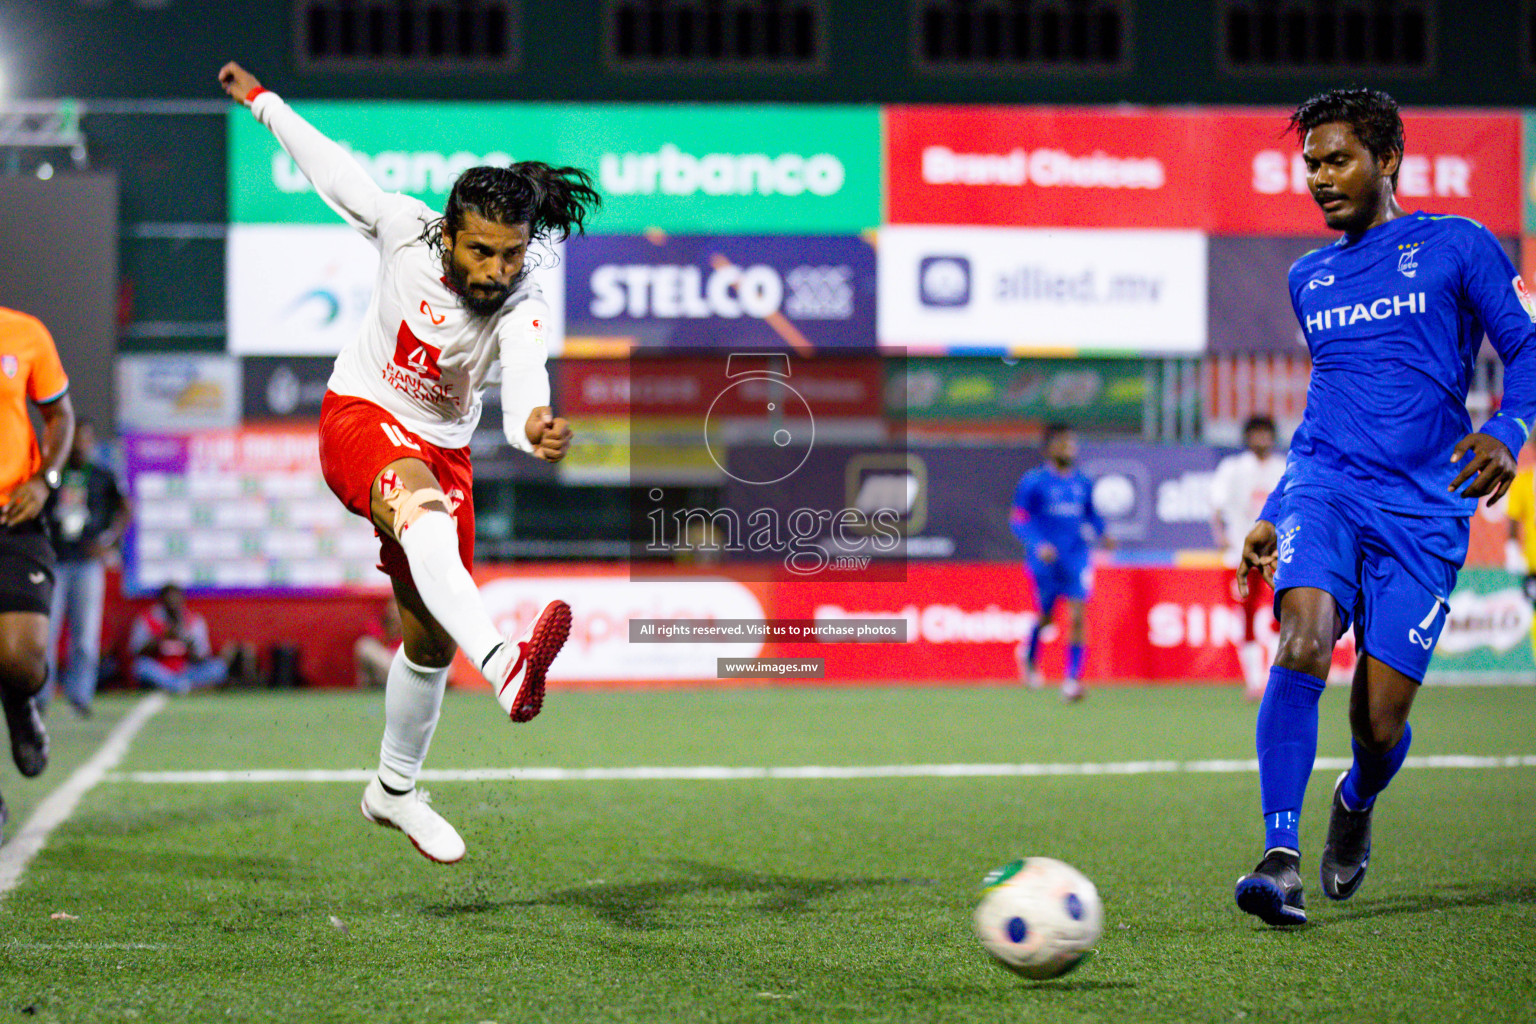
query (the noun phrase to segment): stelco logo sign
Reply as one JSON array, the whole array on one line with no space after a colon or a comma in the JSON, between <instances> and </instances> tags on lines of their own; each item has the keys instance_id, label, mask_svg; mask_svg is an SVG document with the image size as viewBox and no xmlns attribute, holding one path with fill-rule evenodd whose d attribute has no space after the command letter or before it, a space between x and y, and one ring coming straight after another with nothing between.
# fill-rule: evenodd
<instances>
[{"instance_id":1,"label":"stelco logo sign","mask_svg":"<svg viewBox=\"0 0 1536 1024\"><path fill-rule=\"evenodd\" d=\"M855 314L851 267L843 266L798 266L782 277L778 269L762 263L747 266L725 263L709 268L684 265L604 264L594 269L589 280L593 297L589 307L592 316L606 320L620 317L669 319L750 318L765 319L782 310L793 318L808 320L848 320Z\"/></svg>"},{"instance_id":2,"label":"stelco logo sign","mask_svg":"<svg viewBox=\"0 0 1536 1024\"><path fill-rule=\"evenodd\" d=\"M771 195L796 196L807 193L825 198L841 191L846 179L845 167L837 157L823 152L808 157L792 153L771 156L759 153L735 154L717 153L695 156L668 142L653 153L602 154L599 163L600 190L609 195L653 195L689 196L700 193L713 196L740 195Z\"/></svg>"}]
</instances>

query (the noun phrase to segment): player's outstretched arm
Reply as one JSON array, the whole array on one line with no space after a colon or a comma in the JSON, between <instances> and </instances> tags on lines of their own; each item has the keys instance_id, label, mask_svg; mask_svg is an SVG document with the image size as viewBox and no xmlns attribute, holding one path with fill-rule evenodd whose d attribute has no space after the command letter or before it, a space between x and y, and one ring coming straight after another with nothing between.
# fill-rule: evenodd
<instances>
[{"instance_id":1,"label":"player's outstretched arm","mask_svg":"<svg viewBox=\"0 0 1536 1024\"><path fill-rule=\"evenodd\" d=\"M1264 520L1259 520L1245 538L1243 552L1237 571L1237 586L1240 597L1248 597L1248 575L1254 569L1261 570L1267 583L1273 586L1277 559L1277 533L1273 524Z\"/></svg>"},{"instance_id":2,"label":"player's outstretched arm","mask_svg":"<svg viewBox=\"0 0 1536 1024\"><path fill-rule=\"evenodd\" d=\"M250 107L257 119L271 131L329 207L364 234L374 237L385 211L387 196L345 149L326 136L295 112L274 93L264 89L257 78L236 62L228 62L220 69L218 79L222 88L234 100Z\"/></svg>"},{"instance_id":3,"label":"player's outstretched arm","mask_svg":"<svg viewBox=\"0 0 1536 1024\"><path fill-rule=\"evenodd\" d=\"M1488 504L1492 505L1504 496L1515 478L1517 466L1514 456L1503 441L1487 433L1476 432L1465 436L1456 445L1450 459L1451 463L1463 463L1460 471L1448 488L1453 493L1468 480L1472 481L1462 493L1461 497L1478 498L1488 495Z\"/></svg>"}]
</instances>

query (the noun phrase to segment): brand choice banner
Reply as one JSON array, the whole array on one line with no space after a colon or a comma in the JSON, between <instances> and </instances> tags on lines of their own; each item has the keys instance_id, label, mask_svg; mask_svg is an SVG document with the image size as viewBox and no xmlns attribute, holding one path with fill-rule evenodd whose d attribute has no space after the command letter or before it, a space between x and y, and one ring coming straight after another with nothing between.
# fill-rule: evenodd
<instances>
[{"instance_id":1,"label":"brand choice banner","mask_svg":"<svg viewBox=\"0 0 1536 1024\"><path fill-rule=\"evenodd\" d=\"M568 335L583 339L622 339L640 347L787 348L802 352L825 348L873 348L875 344L875 255L868 241L860 237L674 236L663 238L633 236L576 238L568 242Z\"/></svg>"},{"instance_id":2,"label":"brand choice banner","mask_svg":"<svg viewBox=\"0 0 1536 1024\"><path fill-rule=\"evenodd\" d=\"M880 297L878 325L881 347L938 350L996 347L1016 352L1192 353L1203 351L1206 340L1206 237L1195 231L1048 230L989 228L891 227L881 233L879 253Z\"/></svg>"},{"instance_id":3,"label":"brand choice banner","mask_svg":"<svg viewBox=\"0 0 1536 1024\"><path fill-rule=\"evenodd\" d=\"M1207 151L1199 121L1175 114L1085 108L959 107L890 107L887 116L890 222L925 224L1198 227L1194 214L1202 194L1201 155Z\"/></svg>"},{"instance_id":4,"label":"brand choice banner","mask_svg":"<svg viewBox=\"0 0 1536 1024\"><path fill-rule=\"evenodd\" d=\"M880 115L878 107L691 104L525 104L302 102L293 106L323 132L345 145L384 189L412 194L440 210L455 177L469 166L536 160L579 167L591 173L605 202L589 228L599 233L637 233L647 230L718 232L855 233L880 223ZM229 114L231 221L238 224L329 224L336 221L268 131L242 109Z\"/></svg>"}]
</instances>

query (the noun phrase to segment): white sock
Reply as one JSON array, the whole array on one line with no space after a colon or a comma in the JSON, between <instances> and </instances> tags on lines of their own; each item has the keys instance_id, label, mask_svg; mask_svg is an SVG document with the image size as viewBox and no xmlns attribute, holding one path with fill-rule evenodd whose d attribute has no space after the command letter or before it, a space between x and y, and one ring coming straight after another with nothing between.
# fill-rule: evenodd
<instances>
[{"instance_id":1,"label":"white sock","mask_svg":"<svg viewBox=\"0 0 1536 1024\"><path fill-rule=\"evenodd\" d=\"M460 558L456 523L447 513L429 509L408 527L400 538L416 588L427 608L478 669L486 657L503 639L485 610L477 588Z\"/></svg>"},{"instance_id":2,"label":"white sock","mask_svg":"<svg viewBox=\"0 0 1536 1024\"><path fill-rule=\"evenodd\" d=\"M435 669L419 666L410 661L402 648L396 652L387 676L385 699L385 727L380 753L379 779L392 790L411 790L427 753L439 716L448 673L448 668Z\"/></svg>"}]
</instances>

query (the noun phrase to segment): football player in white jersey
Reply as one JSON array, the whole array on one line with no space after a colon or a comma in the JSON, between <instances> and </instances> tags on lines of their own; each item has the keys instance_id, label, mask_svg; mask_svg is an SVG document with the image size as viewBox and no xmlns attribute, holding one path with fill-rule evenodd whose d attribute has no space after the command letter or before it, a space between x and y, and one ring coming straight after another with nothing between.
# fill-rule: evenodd
<instances>
[{"instance_id":1,"label":"football player in white jersey","mask_svg":"<svg viewBox=\"0 0 1536 1024\"><path fill-rule=\"evenodd\" d=\"M388 673L379 772L362 794L362 812L370 821L399 829L431 860L449 864L464 856L464 842L415 787L437 720L451 658L460 647L491 683L501 707L516 722L528 721L541 709L546 671L570 633L570 607L553 600L519 638L504 638L492 623L471 576L474 530L469 442L481 415L481 392L499 363L504 431L510 444L547 462L563 459L572 434L565 420L552 415L542 326L549 310L525 263L529 243L583 231L585 218L601 203L586 172L532 162L468 169L457 179L442 215L413 197L384 192L343 148L322 134L243 68L230 62L219 71L220 85L268 127L327 204L378 248L381 260L370 307L359 335L339 354L322 409L319 450L326 482L349 510L372 521L381 539L381 562L400 605L404 642Z\"/></svg>"},{"instance_id":2,"label":"football player in white jersey","mask_svg":"<svg viewBox=\"0 0 1536 1024\"><path fill-rule=\"evenodd\" d=\"M1245 451L1224 458L1219 462L1212 480L1213 536L1217 547L1223 550L1225 565L1235 570L1240 563L1244 541L1285 469L1285 456L1275 453L1276 431L1272 418L1257 414L1247 420L1243 429ZM1238 651L1245 679L1245 691L1248 699L1256 701L1262 698L1269 670L1267 648L1256 631L1255 618L1260 608L1273 600L1273 593L1261 573L1250 573L1246 595L1241 595L1245 623L1244 642ZM1234 597L1238 595L1234 580Z\"/></svg>"}]
</instances>

